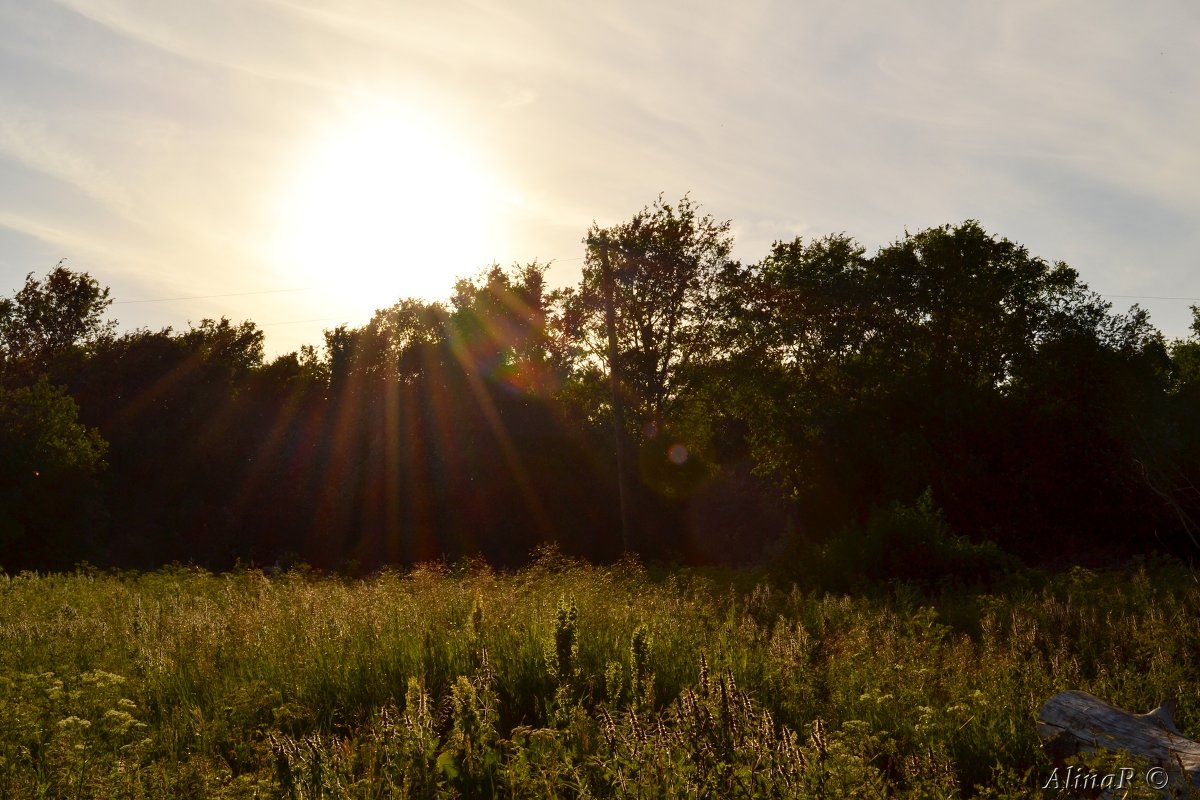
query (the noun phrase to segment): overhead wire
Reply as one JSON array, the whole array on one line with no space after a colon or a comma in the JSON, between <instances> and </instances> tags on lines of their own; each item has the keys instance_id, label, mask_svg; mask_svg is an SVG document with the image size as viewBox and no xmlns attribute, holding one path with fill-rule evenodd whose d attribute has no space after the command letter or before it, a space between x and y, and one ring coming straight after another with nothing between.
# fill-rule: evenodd
<instances>
[{"instance_id":1,"label":"overhead wire","mask_svg":"<svg viewBox=\"0 0 1200 800\"><path fill-rule=\"evenodd\" d=\"M312 286L298 287L270 289L242 292L202 295L142 299L114 301L113 305L150 303L205 299L212 299L255 295L298 292L318 290L322 287ZM547 263L551 264L563 262L583 261L584 257L550 259Z\"/></svg>"},{"instance_id":2,"label":"overhead wire","mask_svg":"<svg viewBox=\"0 0 1200 800\"><path fill-rule=\"evenodd\" d=\"M286 288L259 290L255 291L170 297L114 301L113 305L143 304L237 297L273 294L294 293L319 290L319 287L292 287ZM1180 301L1200 302L1200 297L1102 293L1096 293L1103 297L1122 299ZM259 327L269 327L319 322L326 322L344 319L340 316L278 321L266 323L259 323ZM581 261L586 257L574 257L572 258L551 259L549 263Z\"/></svg>"},{"instance_id":3,"label":"overhead wire","mask_svg":"<svg viewBox=\"0 0 1200 800\"><path fill-rule=\"evenodd\" d=\"M318 287L301 287L297 288L275 289L266 290L219 294L173 297L114 301L112 305L135 304L165 302L233 297L256 295L309 291L316 289Z\"/></svg>"},{"instance_id":4,"label":"overhead wire","mask_svg":"<svg viewBox=\"0 0 1200 800\"><path fill-rule=\"evenodd\" d=\"M257 323L259 327L265 327L286 325L317 322L325 322L339 320L345 320L349 315L338 317L333 317L317 318L282 321L267 323Z\"/></svg>"}]
</instances>

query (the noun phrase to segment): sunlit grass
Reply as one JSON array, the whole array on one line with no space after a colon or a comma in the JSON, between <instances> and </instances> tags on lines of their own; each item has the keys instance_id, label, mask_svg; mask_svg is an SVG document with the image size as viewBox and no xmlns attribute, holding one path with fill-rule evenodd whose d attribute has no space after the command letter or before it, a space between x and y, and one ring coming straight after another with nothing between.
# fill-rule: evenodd
<instances>
[{"instance_id":1,"label":"sunlit grass","mask_svg":"<svg viewBox=\"0 0 1200 800\"><path fill-rule=\"evenodd\" d=\"M534 568L502 575L481 567L432 567L352 581L297 571L272 577L250 570L220 576L183 568L147 573L0 577L0 796L129 797L650 796L1032 796L1049 769L1033 727L1038 707L1055 691L1077 687L1138 712L1174 695L1185 734L1200 718L1200 695L1192 663L1200 641L1193 619L1200 589L1186 570L1167 563L1111 575L1078 570L1054 579L1025 579L1002 594L925 596L900 589L874 597L823 595L750 581L743 575L672 573L654 579L636 564L590 567L547 554Z\"/></svg>"}]
</instances>

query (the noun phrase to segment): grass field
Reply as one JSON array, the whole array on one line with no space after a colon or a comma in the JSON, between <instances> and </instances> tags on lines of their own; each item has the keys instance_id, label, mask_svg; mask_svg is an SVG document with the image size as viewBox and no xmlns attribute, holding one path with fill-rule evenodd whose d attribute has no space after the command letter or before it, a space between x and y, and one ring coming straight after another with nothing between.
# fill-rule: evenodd
<instances>
[{"instance_id":1,"label":"grass field","mask_svg":"<svg viewBox=\"0 0 1200 800\"><path fill-rule=\"evenodd\" d=\"M1039 748L1034 723L1040 704L1059 689L1080 688L1134 711L1147 711L1168 695L1178 698L1183 733L1200 734L1200 684L1198 677L1200 587L1188 569L1164 561L1109 574L1077 570L1051 578L1027 573L990 596L951 590L932 597L899 587L859 596L822 595L741 573L651 573L634 563L595 568L545 554L534 567L515 573L435 567L352 580L295 571L270 578L255 570L219 575L183 568L140 574L77 573L0 577L0 797L363 797L1038 797L1051 767Z\"/></svg>"}]
</instances>

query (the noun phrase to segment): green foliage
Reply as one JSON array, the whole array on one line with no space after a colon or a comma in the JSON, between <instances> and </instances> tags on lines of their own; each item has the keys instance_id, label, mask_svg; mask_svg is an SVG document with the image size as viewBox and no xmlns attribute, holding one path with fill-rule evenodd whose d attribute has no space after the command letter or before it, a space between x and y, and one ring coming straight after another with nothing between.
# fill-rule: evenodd
<instances>
[{"instance_id":1,"label":"green foliage","mask_svg":"<svg viewBox=\"0 0 1200 800\"><path fill-rule=\"evenodd\" d=\"M138 575L83 570L71 575L0 577L0 796L290 798L467 797L1038 797L1051 768L1038 743L1034 722L1039 705L1059 689L1078 688L1137 712L1176 696L1185 735L1196 737L1200 698L1189 666L1200 641L1191 620L1200 592L1190 572L1174 562L1158 562L1111 574L1078 569L1053 579L1031 576L987 596L950 592L928 599L909 589L871 598L812 594L763 584L738 592L733 583L680 573L652 580L633 563L614 569L587 567L556 556L520 573L425 569L346 582L298 570L270 579L253 570L217 576L185 567ZM570 693L556 693L560 634L573 678Z\"/></svg>"},{"instance_id":2,"label":"green foliage","mask_svg":"<svg viewBox=\"0 0 1200 800\"><path fill-rule=\"evenodd\" d=\"M636 705L653 705L652 638L646 625L640 625L634 630L630 650L630 680L631 700ZM704 668L702 659L702 675Z\"/></svg>"},{"instance_id":3,"label":"green foliage","mask_svg":"<svg viewBox=\"0 0 1200 800\"><path fill-rule=\"evenodd\" d=\"M561 685L570 683L575 676L575 665L578 652L578 609L575 598L571 597L569 601L565 598L560 598L556 613L552 637L548 638L546 646L546 662L551 675Z\"/></svg>"},{"instance_id":4,"label":"green foliage","mask_svg":"<svg viewBox=\"0 0 1200 800\"><path fill-rule=\"evenodd\" d=\"M236 563L274 563L291 551L325 569L355 570L480 554L498 566L517 566L537 543L554 541L570 552L604 560L630 548L652 558L749 563L787 532L802 528L818 539L845 527L877 552L859 573L929 581L938 573L993 558L945 534L928 571L912 566L927 537L893 508L931 486L954 531L1033 561L1088 552L1117 557L1159 546L1179 555L1200 544L1200 360L1196 338L1167 344L1138 307L1118 314L1067 265L1047 262L971 220L910 233L870 254L849 235L777 242L756 264L735 262L731 222L715 220L687 196L671 203L660 197L625 221L588 230L580 284L552 292L545 263L492 267L460 281L444 303L408 297L378 311L366 325L326 330L323 350L307 346L263 364L263 333L252 323L207 318L181 332L138 330L117 337L103 317L110 300L98 281L60 266L0 302L0 386L27 387L47 373L77 401L82 422L103 432L110 468L87 527L58 521L43 531L70 545L63 551L107 563L151 567L179 559L224 569ZM49 506L80 507L64 485ZM619 371L610 370L608 296ZM610 418L629 408L614 449ZM31 568L65 563L28 550ZM19 526L9 511L0 535L12 540Z\"/></svg>"},{"instance_id":5,"label":"green foliage","mask_svg":"<svg viewBox=\"0 0 1200 800\"><path fill-rule=\"evenodd\" d=\"M9 390L0 385L0 565L19 568L37 564L45 566L60 565L67 553L80 560L88 554L80 549L88 541L84 536L65 541L64 531L95 522L84 517L96 508L94 476L106 466L103 460L107 445L99 432L80 423L77 403L62 389L51 385L44 375L34 385Z\"/></svg>"},{"instance_id":6,"label":"green foliage","mask_svg":"<svg viewBox=\"0 0 1200 800\"><path fill-rule=\"evenodd\" d=\"M822 545L800 546L784 560L783 568L810 585L837 591L902 582L929 589L948 584L983 586L992 584L1006 572L1017 569L1020 563L989 541L975 543L953 533L940 511L933 504L931 491L927 489L912 505L896 503L872 514L864 528L851 527L835 535Z\"/></svg>"},{"instance_id":7,"label":"green foliage","mask_svg":"<svg viewBox=\"0 0 1200 800\"><path fill-rule=\"evenodd\" d=\"M911 233L871 255L846 235L777 243L760 263L723 269L716 308L722 346L730 355L715 378L727 392L726 410L747 424L747 440L759 473L774 475L797 499L809 526L828 531L932 486L957 529L973 536L990 533L1005 547L1036 557L1046 536L1110 526L1113 541L1127 530L1157 527L1145 521L1158 506L1132 465L1151 471L1163 462L1164 377L1170 370L1163 343L1140 308L1118 315L1065 264L1049 264L1015 243L989 234L975 221Z\"/></svg>"},{"instance_id":8,"label":"green foliage","mask_svg":"<svg viewBox=\"0 0 1200 800\"><path fill-rule=\"evenodd\" d=\"M448 325L456 356L480 371L490 380L522 393L546 396L557 386L568 368L569 356L563 349L568 344L554 333L555 324L554 301L557 295L547 288L545 276L548 265L535 262L505 271L495 264L472 279L463 279L456 282Z\"/></svg>"},{"instance_id":9,"label":"green foliage","mask_svg":"<svg viewBox=\"0 0 1200 800\"><path fill-rule=\"evenodd\" d=\"M602 263L607 259L614 277L617 349L635 431L648 420L662 424L673 420L680 404L695 387L699 368L715 356L715 319L709 306L719 272L729 264L732 247L731 224L700 213L699 206L686 196L672 206L660 197L650 206L643 209L626 222L603 229L594 224L584 239L588 249L579 290L562 296L566 318L573 322L572 335L582 343L586 360L607 363L607 330L604 323L604 287Z\"/></svg>"},{"instance_id":10,"label":"green foliage","mask_svg":"<svg viewBox=\"0 0 1200 800\"><path fill-rule=\"evenodd\" d=\"M62 388L53 386L44 375L34 385L10 390L0 387L0 452L4 453L0 466L0 486L9 486L32 476L43 477L52 481L55 477L77 473L89 473L101 467L106 445L97 430L88 428L79 422L77 404Z\"/></svg>"},{"instance_id":11,"label":"green foliage","mask_svg":"<svg viewBox=\"0 0 1200 800\"><path fill-rule=\"evenodd\" d=\"M217 575L178 566L147 574L0 575L0 797L717 797L1035 797L1048 767L1031 724L1039 702L1061 688L1081 688L1135 710L1175 694L1185 723L1200 712L1194 678L1196 579L1176 564L1156 563L1109 575L1079 570L1052 579L1024 570L980 535L998 531L1035 554L1073 534L1110 543L1172 527L1194 536L1200 445L1197 339L1166 345L1140 309L1116 315L1065 264L1050 265L972 222L920 231L869 255L848 236L778 244L755 266L732 262L730 225L661 199L623 224L590 230L580 287L548 293L544 265L489 270L459 283L447 304L407 299L379 311L365 327L327 330L323 354L310 347L263 366L262 333L252 324L206 319L184 331L110 333L107 289L61 267L0 303L0 565L54 566L95 533L88 494L106 453L113 465L105 486L123 543L109 552L149 564L190 557L211 565L299 550L343 567L336 579L305 568ZM643 533L665 552L703 552L698 530L758 502L748 482L724 480L757 472L796 499L802 538L771 585L749 572L711 578L638 566L590 567L546 550L521 573L438 564L356 580L356 564L409 563L451 551L518 561L537 540L585 550L613 529L615 496L606 455L604 273L610 270L631 430L642 435L634 497ZM750 551L743 529L729 534L733 550Z\"/></svg>"},{"instance_id":12,"label":"green foliage","mask_svg":"<svg viewBox=\"0 0 1200 800\"><path fill-rule=\"evenodd\" d=\"M197 325L189 325L189 330L177 337L181 347L191 358L204 364L210 369L222 371L224 379L230 383L244 378L263 364L263 352L264 334L252 321L246 321L235 325L227 318L223 317L219 320L205 318Z\"/></svg>"},{"instance_id":13,"label":"green foliage","mask_svg":"<svg viewBox=\"0 0 1200 800\"><path fill-rule=\"evenodd\" d=\"M98 670L63 676L51 671L38 673L10 672L0 676L0 724L6 732L0 742L0 766L10 781L0 789L4 796L32 796L36 787L55 786L63 796L80 797L104 796L108 791L130 791L146 776L139 775L136 765L149 754L152 744L144 718L146 712L129 697L130 687L126 677Z\"/></svg>"}]
</instances>

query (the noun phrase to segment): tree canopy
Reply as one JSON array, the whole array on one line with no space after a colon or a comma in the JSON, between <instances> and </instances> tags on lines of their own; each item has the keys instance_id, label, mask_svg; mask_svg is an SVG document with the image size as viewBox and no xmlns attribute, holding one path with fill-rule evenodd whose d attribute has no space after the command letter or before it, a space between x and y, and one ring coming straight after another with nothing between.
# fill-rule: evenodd
<instances>
[{"instance_id":1,"label":"tree canopy","mask_svg":"<svg viewBox=\"0 0 1200 800\"><path fill-rule=\"evenodd\" d=\"M110 304L109 290L88 274L72 272L61 262L40 281L29 272L22 288L10 298L0 299L0 371L19 372L27 377L48 369L52 360L74 347L94 344L112 334L116 326L115 321L105 321L104 316Z\"/></svg>"},{"instance_id":2,"label":"tree canopy","mask_svg":"<svg viewBox=\"0 0 1200 800\"><path fill-rule=\"evenodd\" d=\"M594 224L585 237L586 257L580 287L565 300L578 327L575 331L590 357L607 364L606 333L603 308L602 261L608 259L615 283L616 338L629 398L640 421L662 421L688 390L696 368L714 355L716 321L712 302L718 274L728 266L733 241L729 222L719 222L705 214L686 196L673 206L660 197L652 205L642 209L628 221L605 228Z\"/></svg>"},{"instance_id":3,"label":"tree canopy","mask_svg":"<svg viewBox=\"0 0 1200 800\"><path fill-rule=\"evenodd\" d=\"M646 557L696 561L768 558L827 565L860 544L890 553L871 568L879 574L934 576L934 565L893 564L933 552L973 571L1002 548L1027 560L1050 559L1046 541L1074 553L1188 552L1200 546L1200 309L1190 338L1167 342L1140 308L1115 312L1066 264L1046 261L971 220L909 233L871 253L847 234L776 242L757 262L734 261L731 222L715 220L687 196L672 204L660 197L624 222L589 228L577 285L550 289L546 263L490 267L460 280L444 303L406 297L379 309L366 325L327 329L323 342L266 361L263 333L253 322L206 318L184 330L115 332L107 288L61 265L0 301L0 515L7 522L5 568L68 563L74 556L143 567L175 559L215 565L300 558L330 568L481 555L497 563L516 563L540 542L593 558L613 558L621 551L619 500L628 491L636 546ZM624 490L610 421L615 397L628 407ZM28 548L32 531L54 547Z\"/></svg>"}]
</instances>

